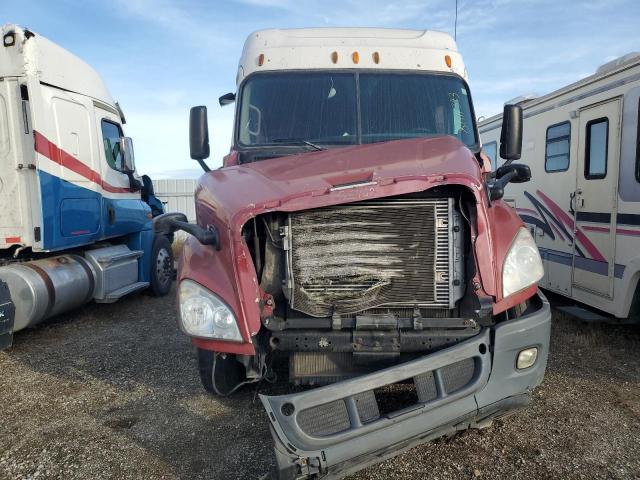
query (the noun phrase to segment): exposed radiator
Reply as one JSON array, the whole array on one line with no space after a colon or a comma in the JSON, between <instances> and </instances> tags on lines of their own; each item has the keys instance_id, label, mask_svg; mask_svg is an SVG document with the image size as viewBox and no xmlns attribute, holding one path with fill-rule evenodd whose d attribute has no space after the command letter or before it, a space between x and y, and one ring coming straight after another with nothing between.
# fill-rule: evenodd
<instances>
[{"instance_id":1,"label":"exposed radiator","mask_svg":"<svg viewBox=\"0 0 640 480\"><path fill-rule=\"evenodd\" d=\"M454 209L454 199L438 199L384 200L337 206L290 214L284 233L287 249L287 291L291 308L315 316L330 316L334 314L346 314L384 305L452 308L460 294L462 263L459 215Z\"/></svg>"}]
</instances>

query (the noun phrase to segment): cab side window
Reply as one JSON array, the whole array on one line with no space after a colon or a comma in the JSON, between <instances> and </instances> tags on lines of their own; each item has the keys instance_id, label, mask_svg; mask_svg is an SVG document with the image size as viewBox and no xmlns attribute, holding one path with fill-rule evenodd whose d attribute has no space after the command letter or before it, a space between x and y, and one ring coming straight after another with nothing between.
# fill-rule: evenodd
<instances>
[{"instance_id":1,"label":"cab side window","mask_svg":"<svg viewBox=\"0 0 640 480\"><path fill-rule=\"evenodd\" d=\"M122 134L121 127L116 123L103 119L101 122L101 127L106 161L111 168L118 170L122 170L124 165L124 161L122 153L120 149L120 141Z\"/></svg>"}]
</instances>

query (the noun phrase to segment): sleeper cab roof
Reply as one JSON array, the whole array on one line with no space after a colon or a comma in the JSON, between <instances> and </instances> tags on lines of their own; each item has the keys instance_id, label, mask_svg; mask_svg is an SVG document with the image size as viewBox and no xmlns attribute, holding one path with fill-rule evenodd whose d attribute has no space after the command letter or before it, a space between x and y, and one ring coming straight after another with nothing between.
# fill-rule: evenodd
<instances>
[{"instance_id":1,"label":"sleeper cab roof","mask_svg":"<svg viewBox=\"0 0 640 480\"><path fill-rule=\"evenodd\" d=\"M88 96L107 104L115 108L115 103L99 74L89 65L75 55L37 33L31 32L13 24L4 24L1 33L4 45L0 46L0 76L34 76L42 83L48 84L64 90ZM12 35L14 44L10 46L6 46Z\"/></svg>"},{"instance_id":2,"label":"sleeper cab roof","mask_svg":"<svg viewBox=\"0 0 640 480\"><path fill-rule=\"evenodd\" d=\"M312 28L308 29L274 29L257 31L249 35L245 42L238 69L237 84L250 74L261 71L313 69L366 69L452 72L466 79L467 75L463 60L452 37L446 33L427 30L418 30L371 28Z\"/></svg>"}]
</instances>

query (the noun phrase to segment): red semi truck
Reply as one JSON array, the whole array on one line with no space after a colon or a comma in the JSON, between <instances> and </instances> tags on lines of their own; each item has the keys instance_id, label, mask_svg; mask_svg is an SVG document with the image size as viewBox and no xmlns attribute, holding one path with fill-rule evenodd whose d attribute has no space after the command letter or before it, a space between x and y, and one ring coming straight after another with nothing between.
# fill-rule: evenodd
<instances>
[{"instance_id":1,"label":"red semi truck","mask_svg":"<svg viewBox=\"0 0 640 480\"><path fill-rule=\"evenodd\" d=\"M464 64L452 38L440 32L378 29L303 29L261 31L249 35L237 73L237 93L221 96L220 104L236 102L236 118L232 149L222 168L210 172L204 161L209 155L206 107L194 107L191 112L190 153L205 169L195 193L197 224L188 224L183 214L165 214L154 221L156 232L167 233L181 229L193 234L184 245L178 272L179 325L198 349L200 374L205 388L213 394L228 395L247 383L274 379L274 367L280 363L292 383L317 387L286 395L262 397L275 443L277 479L339 477L421 443L463 429L480 427L528 403L531 390L542 381L547 361L551 315L549 305L536 286L544 271L534 241L515 211L501 199L508 183L529 181L529 167L511 162L521 157L522 111L518 106L505 106L500 151L506 163L494 173L481 147ZM401 391L397 402L384 397Z\"/></svg>"}]
</instances>

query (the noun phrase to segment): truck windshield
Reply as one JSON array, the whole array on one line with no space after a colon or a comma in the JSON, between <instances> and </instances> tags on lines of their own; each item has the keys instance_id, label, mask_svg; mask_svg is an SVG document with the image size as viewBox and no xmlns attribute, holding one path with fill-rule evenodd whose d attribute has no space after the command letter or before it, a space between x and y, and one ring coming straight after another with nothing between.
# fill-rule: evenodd
<instances>
[{"instance_id":1,"label":"truck windshield","mask_svg":"<svg viewBox=\"0 0 640 480\"><path fill-rule=\"evenodd\" d=\"M324 146L350 145L429 136L452 135L472 149L477 149L477 139L472 114L470 98L466 85L460 78L447 74L401 73L328 72L277 73L257 74L247 80L242 89L239 110L238 143L243 146L252 146L298 144L304 141Z\"/></svg>"}]
</instances>

